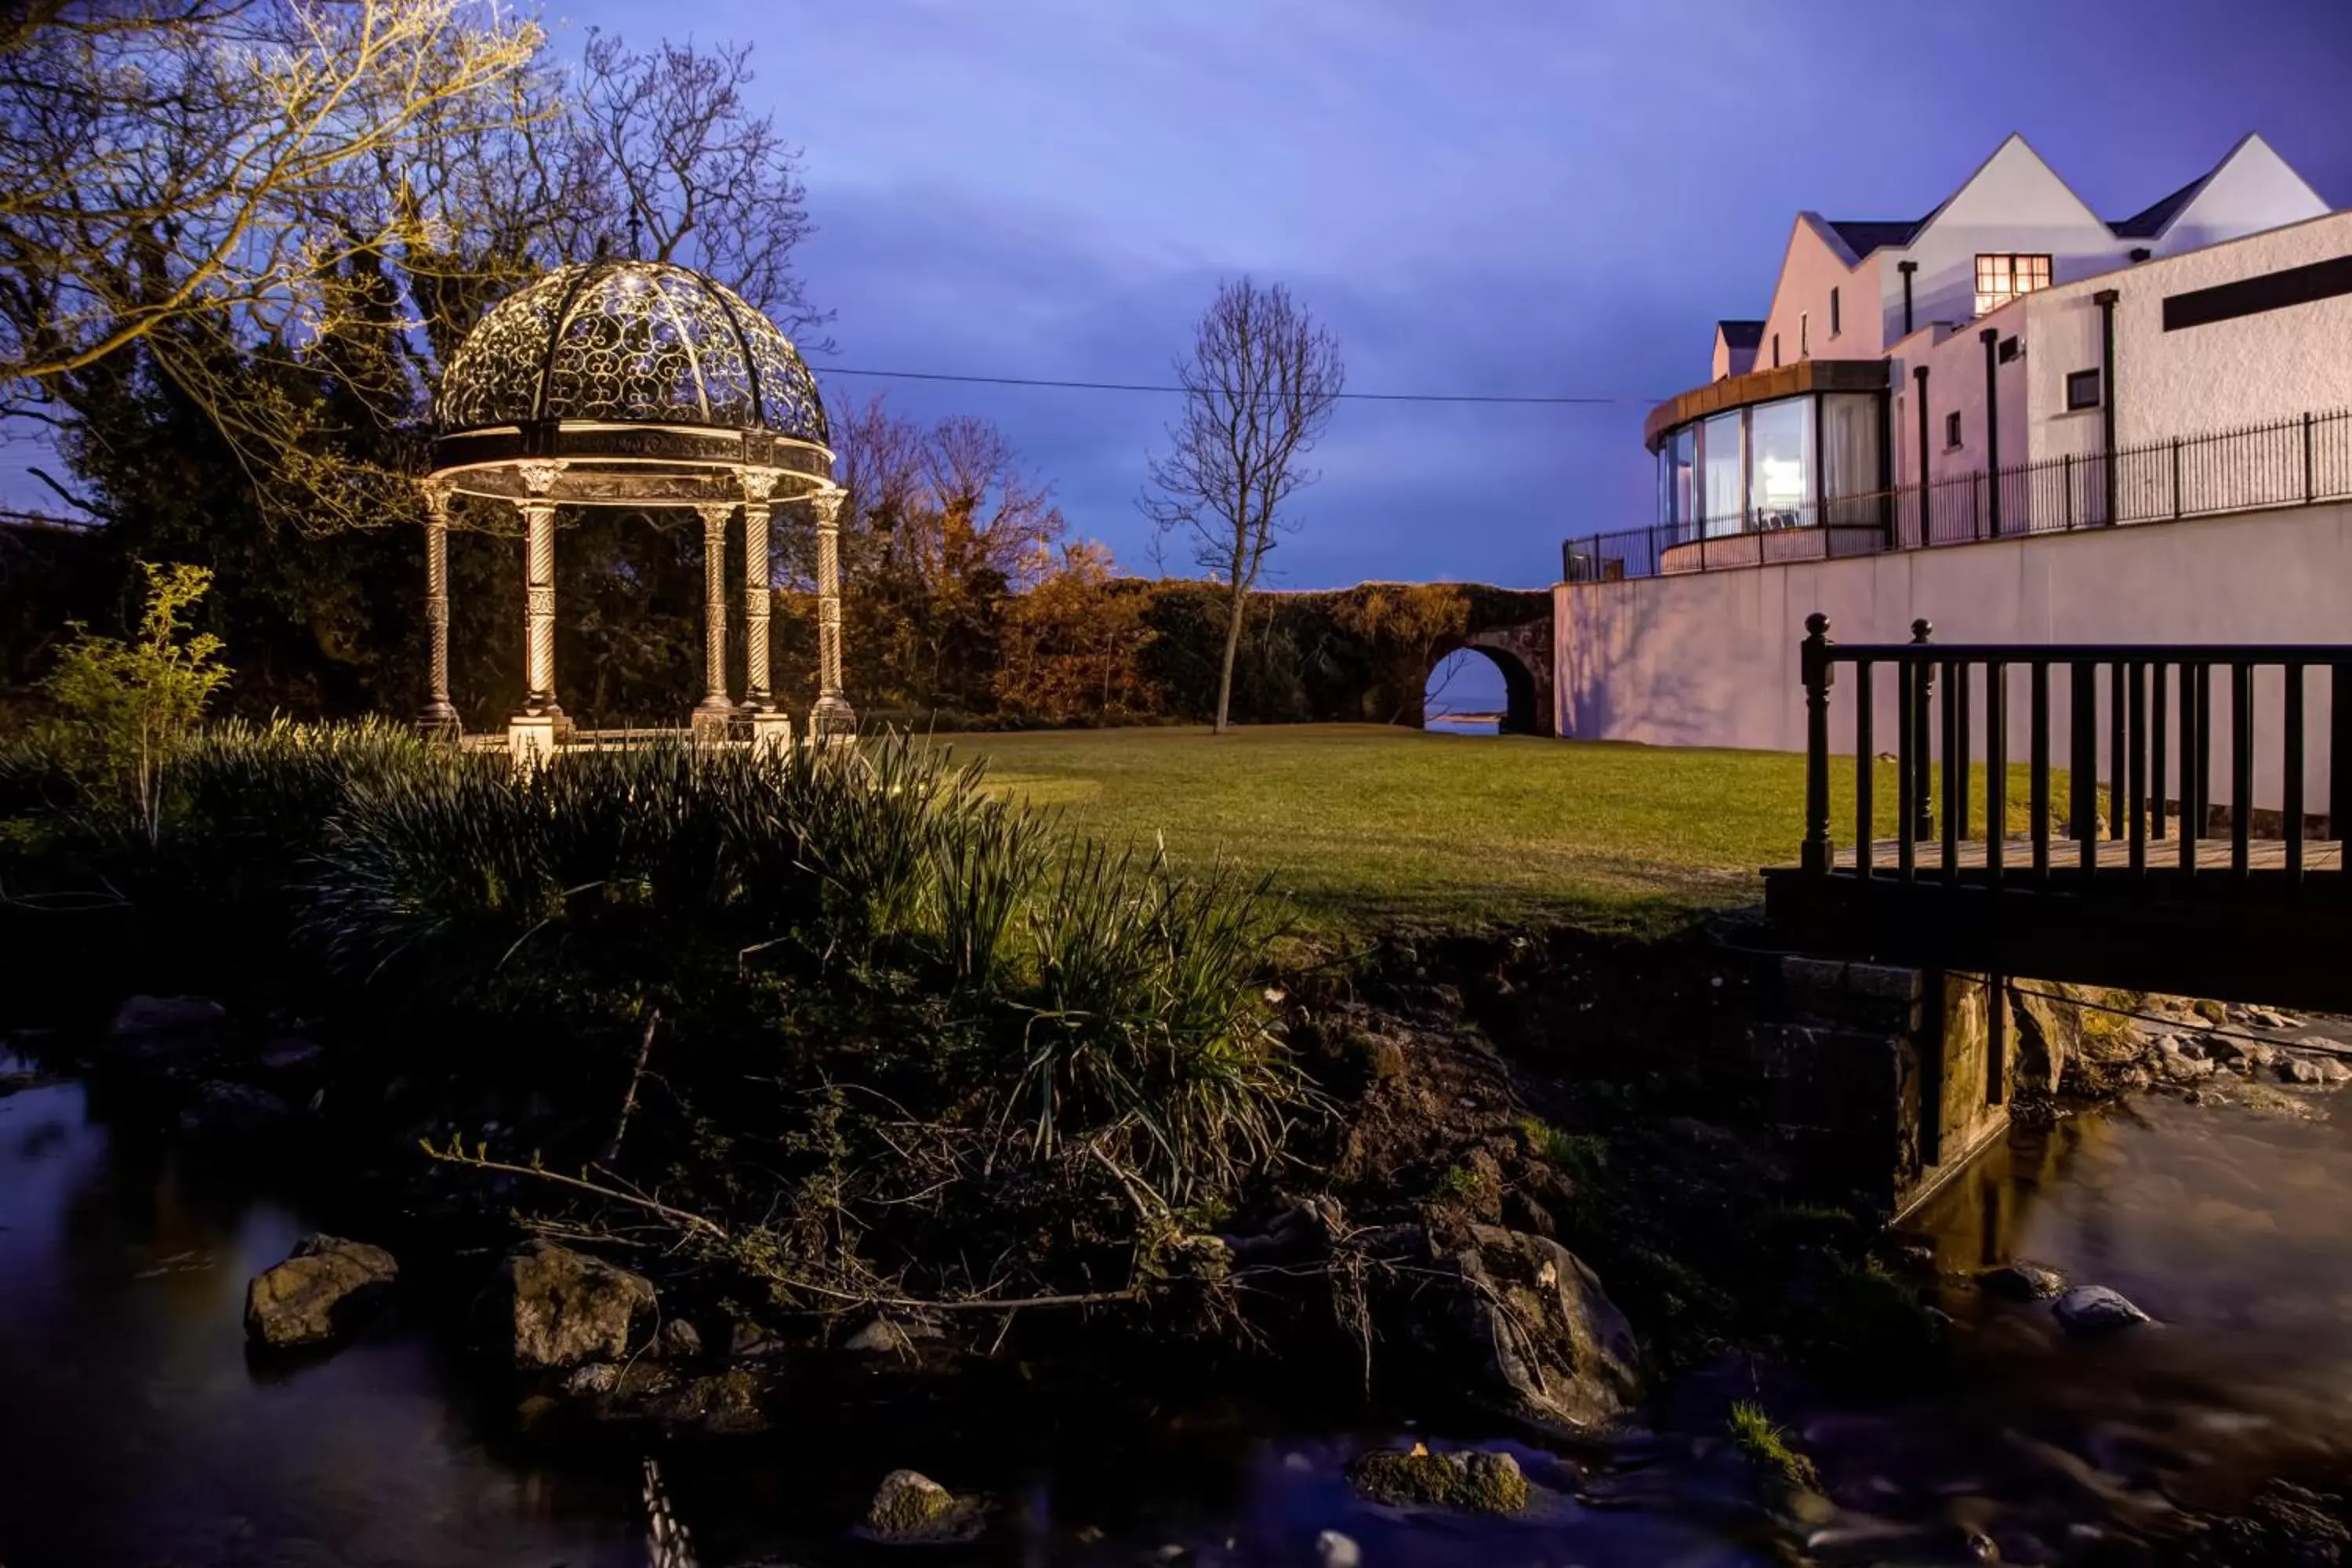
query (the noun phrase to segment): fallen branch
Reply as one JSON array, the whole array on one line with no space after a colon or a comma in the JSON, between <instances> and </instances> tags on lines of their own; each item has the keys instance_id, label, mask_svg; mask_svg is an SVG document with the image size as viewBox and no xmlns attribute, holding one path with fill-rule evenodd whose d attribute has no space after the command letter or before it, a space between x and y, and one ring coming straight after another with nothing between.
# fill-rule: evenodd
<instances>
[{"instance_id":1,"label":"fallen branch","mask_svg":"<svg viewBox=\"0 0 2352 1568\"><path fill-rule=\"evenodd\" d=\"M727 1242L730 1234L715 1221L624 1189L549 1170L541 1166L526 1166L464 1153L454 1142L449 1151L436 1149L429 1140L420 1141L428 1158L494 1173L541 1179L615 1202L627 1204L647 1210L685 1227Z\"/></svg>"},{"instance_id":2,"label":"fallen branch","mask_svg":"<svg viewBox=\"0 0 2352 1568\"><path fill-rule=\"evenodd\" d=\"M638 1089L646 1071L650 1051L660 1019L660 1009L656 1006L649 1011L632 1073L617 1118L614 1131L602 1156L602 1163L609 1166L616 1162L636 1102Z\"/></svg>"}]
</instances>

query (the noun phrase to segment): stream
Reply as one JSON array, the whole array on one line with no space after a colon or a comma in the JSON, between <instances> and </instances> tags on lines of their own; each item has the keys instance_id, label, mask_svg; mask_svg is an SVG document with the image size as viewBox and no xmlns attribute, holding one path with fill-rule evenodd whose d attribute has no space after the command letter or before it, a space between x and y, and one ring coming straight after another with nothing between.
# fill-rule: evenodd
<instances>
[{"instance_id":1,"label":"stream","mask_svg":"<svg viewBox=\"0 0 2352 1568\"><path fill-rule=\"evenodd\" d=\"M1810 1553L1824 1563L2022 1562L2130 1562L2179 1506L2230 1505L2278 1464L2339 1455L2352 1437L2352 1245L2345 1237L2352 1136L2315 1090L2260 1110L2157 1097L2012 1133L1904 1227L1948 1272L1960 1373L1935 1398L1821 1400L1775 1386L1770 1405L1816 1461L1841 1508L1810 1523ZM76 1083L53 1083L0 1098L0 1563L10 1568L325 1568L383 1564L637 1568L650 1555L637 1451L539 1456L508 1440L503 1411L481 1409L440 1338L394 1310L336 1354L289 1365L247 1362L240 1321L245 1283L312 1226L303 1209L255 1178L215 1168L164 1140L114 1131ZM1501 1521L1380 1509L1351 1499L1340 1467L1363 1447L1413 1438L1496 1446L1491 1432L1411 1429L1378 1415L1314 1416L1250 1393L1050 1400L941 1386L919 1398L825 1384L774 1436L661 1456L665 1483L701 1564L864 1562L906 1555L848 1532L882 1473L905 1465L998 1500L989 1533L973 1546L915 1551L939 1563L1317 1563L1322 1531L1349 1536L1367 1564L1702 1568L1771 1562L1721 1444L1722 1412L1744 1373L1729 1365L1685 1381L1662 1401L1650 1431L1561 1455L1511 1443L1542 1498L1527 1518ZM2123 1291L2158 1322L2098 1341L2069 1340L2042 1304L1992 1301L1966 1282L1979 1268L2026 1258Z\"/></svg>"}]
</instances>

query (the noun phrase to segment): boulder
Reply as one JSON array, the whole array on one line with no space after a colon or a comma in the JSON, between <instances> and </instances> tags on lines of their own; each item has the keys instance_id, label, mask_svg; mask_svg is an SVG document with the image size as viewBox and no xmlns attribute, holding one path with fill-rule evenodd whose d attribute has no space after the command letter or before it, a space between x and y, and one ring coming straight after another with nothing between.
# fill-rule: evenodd
<instances>
[{"instance_id":1,"label":"boulder","mask_svg":"<svg viewBox=\"0 0 2352 1568\"><path fill-rule=\"evenodd\" d=\"M1401 1312L1404 1332L1384 1336L1419 1351L1426 1376L1516 1420L1553 1434L1580 1432L1622 1415L1639 1396L1638 1349L1628 1324L1589 1267L1556 1243L1541 1237L1486 1226L1472 1226L1459 1246L1439 1244L1421 1226L1400 1226L1375 1237L1375 1250L1399 1263L1398 1289L1376 1304L1376 1310Z\"/></svg>"},{"instance_id":2,"label":"boulder","mask_svg":"<svg viewBox=\"0 0 2352 1568\"><path fill-rule=\"evenodd\" d=\"M2151 1321L2151 1318L2116 1290L2101 1286L2077 1286L2063 1292L2053 1302L2053 1311L2060 1324L2069 1332L2080 1335L2097 1335Z\"/></svg>"},{"instance_id":3,"label":"boulder","mask_svg":"<svg viewBox=\"0 0 2352 1568\"><path fill-rule=\"evenodd\" d=\"M1328 1529L1319 1532L1316 1542L1316 1551L1318 1568L1360 1568L1362 1558L1360 1548L1353 1539L1339 1531Z\"/></svg>"},{"instance_id":4,"label":"boulder","mask_svg":"<svg viewBox=\"0 0 2352 1568\"><path fill-rule=\"evenodd\" d=\"M2066 1289L2065 1278L2055 1269L2030 1262L2021 1260L1984 1271L1978 1276L1978 1283L1990 1293L2014 1300L2036 1300L2053 1299Z\"/></svg>"},{"instance_id":5,"label":"boulder","mask_svg":"<svg viewBox=\"0 0 2352 1568\"><path fill-rule=\"evenodd\" d=\"M261 1138L283 1131L296 1116L293 1107L277 1094L249 1085L209 1079L197 1085L180 1114L179 1126L184 1132L203 1136L234 1139Z\"/></svg>"},{"instance_id":6,"label":"boulder","mask_svg":"<svg viewBox=\"0 0 2352 1568\"><path fill-rule=\"evenodd\" d=\"M1394 1505L1428 1505L1479 1513L1517 1513L1528 1506L1529 1487L1515 1458L1507 1453L1468 1450L1436 1455L1417 1443L1409 1450L1381 1450L1360 1456L1348 1468L1348 1479L1357 1493L1370 1501Z\"/></svg>"},{"instance_id":7,"label":"boulder","mask_svg":"<svg viewBox=\"0 0 2352 1568\"><path fill-rule=\"evenodd\" d=\"M639 1275L541 1239L534 1239L509 1255L475 1304L474 1338L478 1347L526 1371L562 1370L592 1362L620 1360L627 1353L634 1326L640 1316L651 1313L656 1299L653 1285Z\"/></svg>"},{"instance_id":8,"label":"boulder","mask_svg":"<svg viewBox=\"0 0 2352 1568\"><path fill-rule=\"evenodd\" d=\"M2270 1065L2277 1060L2279 1053L2276 1047L2265 1042L2244 1038L2221 1037L2211 1039L2210 1047L2211 1054L2232 1064L2242 1072Z\"/></svg>"},{"instance_id":9,"label":"boulder","mask_svg":"<svg viewBox=\"0 0 2352 1568\"><path fill-rule=\"evenodd\" d=\"M256 1343L278 1349L332 1342L358 1328L381 1304L397 1279L397 1264L390 1254L378 1247L323 1235L311 1235L298 1243L288 1259L256 1276L248 1284L244 1321L247 1338Z\"/></svg>"},{"instance_id":10,"label":"boulder","mask_svg":"<svg viewBox=\"0 0 2352 1568\"><path fill-rule=\"evenodd\" d=\"M2301 1084L2317 1084L2326 1080L2318 1064L2310 1058L2300 1057L2289 1057L2277 1062L2275 1069L2280 1081Z\"/></svg>"},{"instance_id":11,"label":"boulder","mask_svg":"<svg viewBox=\"0 0 2352 1568\"><path fill-rule=\"evenodd\" d=\"M967 1541L978 1532L983 1510L976 1500L959 1497L915 1470L902 1469L891 1472L881 1483L862 1521L865 1532L874 1540L894 1543Z\"/></svg>"},{"instance_id":12,"label":"boulder","mask_svg":"<svg viewBox=\"0 0 2352 1568\"><path fill-rule=\"evenodd\" d=\"M142 1076L169 1079L188 1078L217 1050L226 1013L219 1003L203 997L163 997L133 996L122 1004L109 1026L97 1065Z\"/></svg>"},{"instance_id":13,"label":"boulder","mask_svg":"<svg viewBox=\"0 0 2352 1568\"><path fill-rule=\"evenodd\" d=\"M2007 1001L2015 1027L2011 1033L2017 1047L2011 1074L2016 1087L2047 1095L2056 1094L2069 1063L2083 1054L2082 1008L2075 1003L2072 987L2039 984L2007 985Z\"/></svg>"},{"instance_id":14,"label":"boulder","mask_svg":"<svg viewBox=\"0 0 2352 1568\"><path fill-rule=\"evenodd\" d=\"M207 998L184 996L166 998L140 995L128 998L119 1008L107 1031L107 1039L115 1042L146 1039L163 1036L199 1036L208 1040L216 1035L226 1013L219 1003Z\"/></svg>"},{"instance_id":15,"label":"boulder","mask_svg":"<svg viewBox=\"0 0 2352 1568\"><path fill-rule=\"evenodd\" d=\"M670 1318L664 1321L656 1337L655 1345L656 1353L670 1360L696 1360L702 1355L704 1347L700 1334L690 1321L681 1318Z\"/></svg>"}]
</instances>

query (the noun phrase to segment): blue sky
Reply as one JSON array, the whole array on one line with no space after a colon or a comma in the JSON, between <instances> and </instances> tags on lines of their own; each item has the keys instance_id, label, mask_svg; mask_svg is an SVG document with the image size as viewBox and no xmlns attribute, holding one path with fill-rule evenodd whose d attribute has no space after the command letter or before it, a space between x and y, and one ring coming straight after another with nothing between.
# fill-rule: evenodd
<instances>
[{"instance_id":1,"label":"blue sky","mask_svg":"<svg viewBox=\"0 0 2352 1568\"><path fill-rule=\"evenodd\" d=\"M835 312L835 365L1085 379L1162 381L1219 279L1244 272L1286 283L1339 334L1353 390L1594 395L1622 400L1586 408L1344 405L1312 464L1322 472L1272 563L1285 586L1444 576L1539 586L1556 575L1560 537L1645 521L1653 476L1638 434L1649 402L1704 381L1714 320L1762 313L1793 213L1809 206L1838 217L1916 217L1938 202L2011 131L2020 131L2102 213L2129 213L2211 165L2242 132L2257 128L2336 205L2352 205L2352 5L2341 0L2048 0L2036 5L1828 0L863 0L821 7L788 0L680 0L664 8L556 0L546 16L562 48L596 25L644 44L659 35L753 42L757 94L801 147L816 234L802 258L813 300ZM999 421L1056 493L1074 527L1148 571L1150 534L1133 503L1173 400L1138 395L876 382L814 362L836 405L882 391L907 415L981 414Z\"/></svg>"}]
</instances>

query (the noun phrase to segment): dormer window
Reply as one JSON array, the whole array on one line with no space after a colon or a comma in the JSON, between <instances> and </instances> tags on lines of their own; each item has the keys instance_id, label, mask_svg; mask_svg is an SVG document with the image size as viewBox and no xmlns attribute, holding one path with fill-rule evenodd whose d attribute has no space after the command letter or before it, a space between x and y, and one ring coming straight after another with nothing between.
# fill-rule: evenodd
<instances>
[{"instance_id":1,"label":"dormer window","mask_svg":"<svg viewBox=\"0 0 2352 1568\"><path fill-rule=\"evenodd\" d=\"M1977 254L1976 258L1975 310L1979 317L2004 305L2018 297L2052 286L2052 257L2047 254Z\"/></svg>"}]
</instances>

